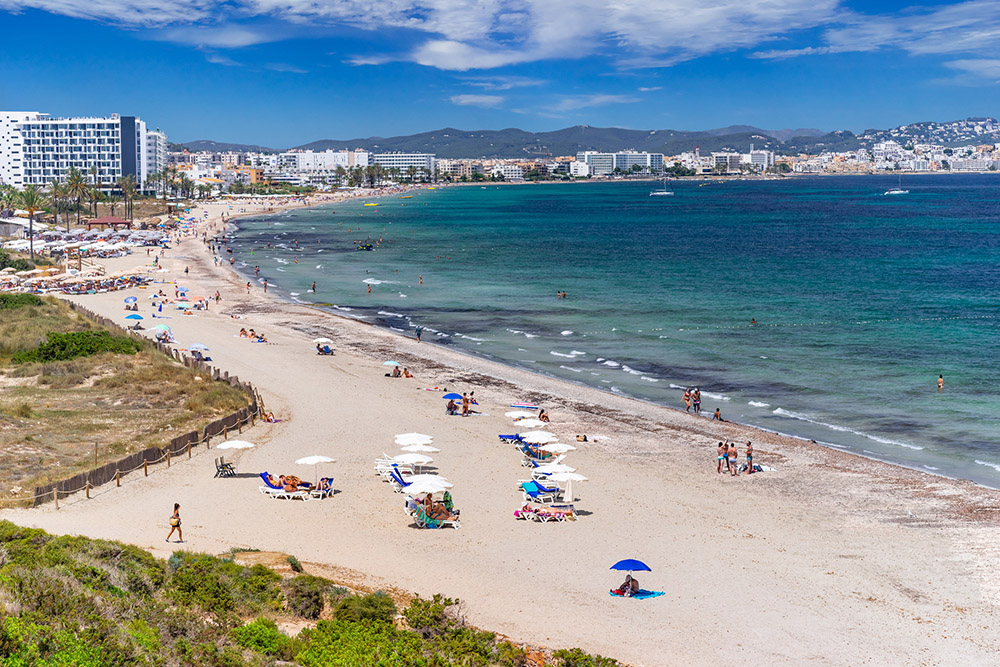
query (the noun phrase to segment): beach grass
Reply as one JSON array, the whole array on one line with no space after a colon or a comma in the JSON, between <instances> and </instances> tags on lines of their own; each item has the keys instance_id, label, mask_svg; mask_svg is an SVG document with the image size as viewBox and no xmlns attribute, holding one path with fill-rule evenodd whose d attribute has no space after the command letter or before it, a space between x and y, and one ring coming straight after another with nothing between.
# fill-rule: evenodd
<instances>
[{"instance_id":1,"label":"beach grass","mask_svg":"<svg viewBox=\"0 0 1000 667\"><path fill-rule=\"evenodd\" d=\"M35 486L58 480L151 446L160 445L211 420L246 407L247 396L227 383L211 380L158 352L150 343L113 335L97 338L101 341L112 340L116 349L124 345L135 354L105 352L58 361L15 361L44 346L50 335L83 332L103 334L106 330L57 300L45 298L38 303L5 310L0 325L0 497L28 496Z\"/></svg>"}]
</instances>

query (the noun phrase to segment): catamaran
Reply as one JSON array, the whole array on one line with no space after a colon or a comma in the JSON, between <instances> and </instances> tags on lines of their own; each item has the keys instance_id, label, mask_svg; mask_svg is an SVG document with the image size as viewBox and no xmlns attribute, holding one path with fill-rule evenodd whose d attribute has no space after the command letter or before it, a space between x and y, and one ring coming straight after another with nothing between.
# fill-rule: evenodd
<instances>
[{"instance_id":1,"label":"catamaran","mask_svg":"<svg viewBox=\"0 0 1000 667\"><path fill-rule=\"evenodd\" d=\"M649 196L673 196L674 192L667 187L667 179L664 179L663 184L663 189L659 190L650 191Z\"/></svg>"},{"instance_id":2,"label":"catamaran","mask_svg":"<svg viewBox=\"0 0 1000 667\"><path fill-rule=\"evenodd\" d=\"M891 188L883 193L885 195L897 195L908 194L910 190L902 189L901 184L901 174L899 177L899 183L897 188Z\"/></svg>"}]
</instances>

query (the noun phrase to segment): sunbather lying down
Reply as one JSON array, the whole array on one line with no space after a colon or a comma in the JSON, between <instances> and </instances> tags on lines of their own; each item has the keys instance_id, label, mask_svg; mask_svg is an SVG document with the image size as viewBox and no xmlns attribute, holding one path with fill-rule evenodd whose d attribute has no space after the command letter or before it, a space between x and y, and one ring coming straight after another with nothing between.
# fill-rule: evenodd
<instances>
[{"instance_id":1,"label":"sunbather lying down","mask_svg":"<svg viewBox=\"0 0 1000 667\"><path fill-rule=\"evenodd\" d=\"M611 592L626 597L630 597L640 592L640 587L637 579L633 578L631 574L628 574L624 582L619 588Z\"/></svg>"},{"instance_id":2,"label":"sunbather lying down","mask_svg":"<svg viewBox=\"0 0 1000 667\"><path fill-rule=\"evenodd\" d=\"M292 475L280 475L276 480L272 475L268 474L267 480L270 485L277 487L281 487L286 491L292 492L301 490L308 491L313 489L313 484L304 482L296 476Z\"/></svg>"}]
</instances>

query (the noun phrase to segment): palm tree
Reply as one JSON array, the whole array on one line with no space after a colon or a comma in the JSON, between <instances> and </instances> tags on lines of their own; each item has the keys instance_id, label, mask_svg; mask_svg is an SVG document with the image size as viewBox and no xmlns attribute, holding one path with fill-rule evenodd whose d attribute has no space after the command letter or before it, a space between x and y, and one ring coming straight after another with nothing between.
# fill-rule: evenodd
<instances>
[{"instance_id":1,"label":"palm tree","mask_svg":"<svg viewBox=\"0 0 1000 667\"><path fill-rule=\"evenodd\" d=\"M125 208L124 214L126 218L132 220L132 204L137 188L134 176L130 174L119 179L116 184L121 193Z\"/></svg>"},{"instance_id":2,"label":"palm tree","mask_svg":"<svg viewBox=\"0 0 1000 667\"><path fill-rule=\"evenodd\" d=\"M33 242L33 223L35 213L42 209L45 203L45 199L38 185L28 185L18 196L18 204L29 213L29 243L31 260L34 261Z\"/></svg>"},{"instance_id":3,"label":"palm tree","mask_svg":"<svg viewBox=\"0 0 1000 667\"><path fill-rule=\"evenodd\" d=\"M113 195L112 195L107 198L107 202L110 208L110 212L111 216L115 215L116 208L120 201L121 200Z\"/></svg>"},{"instance_id":4,"label":"palm tree","mask_svg":"<svg viewBox=\"0 0 1000 667\"><path fill-rule=\"evenodd\" d=\"M92 178L92 191L97 191L99 188L98 177L100 172L97 165L92 165L89 171ZM97 217L97 197L91 194L92 206L92 216Z\"/></svg>"},{"instance_id":5,"label":"palm tree","mask_svg":"<svg viewBox=\"0 0 1000 667\"><path fill-rule=\"evenodd\" d=\"M199 194L199 198L206 198L210 195L212 190L211 186L204 184L199 184L197 187Z\"/></svg>"},{"instance_id":6,"label":"palm tree","mask_svg":"<svg viewBox=\"0 0 1000 667\"><path fill-rule=\"evenodd\" d=\"M59 218L59 212L64 204L64 199L66 192L66 188L56 179L52 179L48 192L49 201L51 205L55 224L58 224ZM67 233L69 230L68 210L66 219L67 227Z\"/></svg>"},{"instance_id":7,"label":"palm tree","mask_svg":"<svg viewBox=\"0 0 1000 667\"><path fill-rule=\"evenodd\" d=\"M86 181L82 173L74 167L70 167L66 173L65 183L68 188L68 193L71 198L75 198L77 207L77 224L80 225L80 211L83 198L87 190L87 186Z\"/></svg>"}]
</instances>

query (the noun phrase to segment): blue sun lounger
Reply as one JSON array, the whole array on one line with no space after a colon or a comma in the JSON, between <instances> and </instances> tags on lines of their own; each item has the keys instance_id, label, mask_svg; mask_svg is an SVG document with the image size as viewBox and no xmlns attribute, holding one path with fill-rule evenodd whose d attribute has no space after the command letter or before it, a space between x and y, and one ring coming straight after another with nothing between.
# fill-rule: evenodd
<instances>
[{"instance_id":1,"label":"blue sun lounger","mask_svg":"<svg viewBox=\"0 0 1000 667\"><path fill-rule=\"evenodd\" d=\"M398 467L394 465L389 471L389 481L393 484L395 492L400 492L411 484L403 480L398 470Z\"/></svg>"},{"instance_id":2,"label":"blue sun lounger","mask_svg":"<svg viewBox=\"0 0 1000 667\"><path fill-rule=\"evenodd\" d=\"M543 491L536 482L533 481L520 484L525 501L548 503L554 502L555 498L555 494L550 492Z\"/></svg>"}]
</instances>

